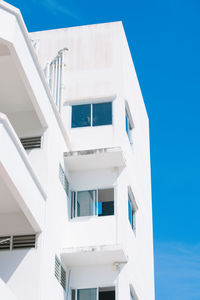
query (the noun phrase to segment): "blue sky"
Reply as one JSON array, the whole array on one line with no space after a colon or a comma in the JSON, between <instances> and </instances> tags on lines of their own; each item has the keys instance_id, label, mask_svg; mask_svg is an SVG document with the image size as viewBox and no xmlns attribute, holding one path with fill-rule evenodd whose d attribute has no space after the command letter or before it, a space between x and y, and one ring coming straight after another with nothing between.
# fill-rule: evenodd
<instances>
[{"instance_id":1,"label":"blue sky","mask_svg":"<svg viewBox=\"0 0 200 300\"><path fill-rule=\"evenodd\" d=\"M27 1L19 0L9 0L8 2L20 8L29 31L42 30L65 27L122 20L124 25L140 84L150 121L152 180L154 231L156 294L156 300L200 300L200 220L199 216L200 204L200 184L199 180L200 160L199 116L200 106L200 5L200 0L125 0L121 1L107 0L96 1L88 0L31 0Z\"/></svg>"}]
</instances>

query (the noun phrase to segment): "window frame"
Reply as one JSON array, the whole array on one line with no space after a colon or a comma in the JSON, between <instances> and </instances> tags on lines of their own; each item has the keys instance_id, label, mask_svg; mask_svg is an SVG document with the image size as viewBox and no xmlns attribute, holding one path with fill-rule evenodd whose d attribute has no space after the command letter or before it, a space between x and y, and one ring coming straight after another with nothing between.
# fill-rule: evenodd
<instances>
[{"instance_id":1,"label":"window frame","mask_svg":"<svg viewBox=\"0 0 200 300\"><path fill-rule=\"evenodd\" d=\"M127 101L125 101L125 130L128 137L129 141L131 145L133 144L132 137L132 133L135 126L134 125L133 119L132 116L129 105Z\"/></svg>"},{"instance_id":2,"label":"window frame","mask_svg":"<svg viewBox=\"0 0 200 300\"><path fill-rule=\"evenodd\" d=\"M136 294L135 290L132 285L131 283L130 285L130 300L138 300L138 298Z\"/></svg>"},{"instance_id":3,"label":"window frame","mask_svg":"<svg viewBox=\"0 0 200 300\"><path fill-rule=\"evenodd\" d=\"M106 99L102 101L92 102L81 103L71 104L71 120L70 129L84 128L88 128L92 127L95 128L101 126L112 126L113 124L113 103L114 99ZM105 104L107 103L111 103L111 122L110 124L94 125L93 124L93 105L98 104ZM90 125L84 126L82 126L72 127L72 114L73 106L81 106L84 105L90 105Z\"/></svg>"},{"instance_id":4,"label":"window frame","mask_svg":"<svg viewBox=\"0 0 200 300\"><path fill-rule=\"evenodd\" d=\"M136 203L134 195L130 186L128 188L128 217L129 223L134 233L136 234L136 215L138 208L138 207ZM131 209L131 221L130 218L130 207Z\"/></svg>"},{"instance_id":5,"label":"window frame","mask_svg":"<svg viewBox=\"0 0 200 300\"><path fill-rule=\"evenodd\" d=\"M92 217L105 217L114 216L115 214L115 187L113 186L109 186L111 187L102 187L94 189L82 190L78 190L74 191L72 190L70 191L71 197L71 220ZM109 215L101 216L98 215L98 203L99 203L98 199L99 199L98 195L98 191L101 190L107 190L112 189L114 197L113 202L114 206L113 211L113 215ZM92 191L94 196L93 197L93 214L91 215L81 216L77 216L77 193L80 192L90 192L88 191ZM75 196L75 200L74 198Z\"/></svg>"},{"instance_id":6,"label":"window frame","mask_svg":"<svg viewBox=\"0 0 200 300\"><path fill-rule=\"evenodd\" d=\"M102 285L104 286L92 287L84 287L78 288L70 287L70 300L72 300L72 292L74 289L75 293L75 300L78 300L78 290L82 290L87 289L87 290L92 289L96 289L97 293L96 295L96 299L94 300L98 300L99 299L99 295L100 289L105 288L112 288L115 292L115 299L117 299L117 291L116 284L112 285L114 286L106 286Z\"/></svg>"}]
</instances>

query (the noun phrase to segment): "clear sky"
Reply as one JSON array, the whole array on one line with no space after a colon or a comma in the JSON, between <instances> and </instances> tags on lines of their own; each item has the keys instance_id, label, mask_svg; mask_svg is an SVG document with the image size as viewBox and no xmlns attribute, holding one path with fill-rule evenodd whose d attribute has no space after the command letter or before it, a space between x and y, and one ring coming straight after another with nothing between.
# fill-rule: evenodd
<instances>
[{"instance_id":1,"label":"clear sky","mask_svg":"<svg viewBox=\"0 0 200 300\"><path fill-rule=\"evenodd\" d=\"M200 300L200 181L199 177L200 167L200 137L199 133L200 95L200 0L126 0L121 1L107 0L95 1L89 0L8 0L8 2L21 9L28 31L34 31L122 20L124 25L150 121L151 153L153 208L155 260L156 300Z\"/></svg>"}]
</instances>

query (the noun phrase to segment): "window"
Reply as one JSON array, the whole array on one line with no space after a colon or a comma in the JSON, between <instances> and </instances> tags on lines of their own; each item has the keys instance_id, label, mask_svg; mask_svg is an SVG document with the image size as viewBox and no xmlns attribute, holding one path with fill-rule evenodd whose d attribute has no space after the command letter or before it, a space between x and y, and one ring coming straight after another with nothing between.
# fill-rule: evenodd
<instances>
[{"instance_id":1,"label":"window","mask_svg":"<svg viewBox=\"0 0 200 300\"><path fill-rule=\"evenodd\" d=\"M130 286L130 300L137 300L138 298L136 295L136 294L132 286Z\"/></svg>"},{"instance_id":2,"label":"window","mask_svg":"<svg viewBox=\"0 0 200 300\"><path fill-rule=\"evenodd\" d=\"M135 296L134 298L132 291L130 289L130 300L135 300Z\"/></svg>"},{"instance_id":3,"label":"window","mask_svg":"<svg viewBox=\"0 0 200 300\"><path fill-rule=\"evenodd\" d=\"M65 175L65 173L60 163L59 166L59 178L62 185L67 195L68 197L69 195L69 183Z\"/></svg>"},{"instance_id":4,"label":"window","mask_svg":"<svg viewBox=\"0 0 200 300\"><path fill-rule=\"evenodd\" d=\"M135 231L136 229L136 207L134 203L133 197L134 196L130 194L130 191L128 194L128 215L129 221L133 230Z\"/></svg>"},{"instance_id":5,"label":"window","mask_svg":"<svg viewBox=\"0 0 200 300\"><path fill-rule=\"evenodd\" d=\"M115 189L112 188L108 189L100 189L96 190L82 191L72 192L71 197L72 198L71 205L72 210L71 214L72 218L76 217L91 216L105 216L114 215L114 190Z\"/></svg>"},{"instance_id":6,"label":"window","mask_svg":"<svg viewBox=\"0 0 200 300\"><path fill-rule=\"evenodd\" d=\"M80 127L95 126L108 125L112 124L112 102L106 102L104 103L87 104L81 105L73 105L72 108L72 120L71 127L74 128Z\"/></svg>"},{"instance_id":7,"label":"window","mask_svg":"<svg viewBox=\"0 0 200 300\"><path fill-rule=\"evenodd\" d=\"M56 255L55 258L55 276L58 280L59 282L62 286L65 291L66 288L66 272L62 266L60 261Z\"/></svg>"},{"instance_id":8,"label":"window","mask_svg":"<svg viewBox=\"0 0 200 300\"><path fill-rule=\"evenodd\" d=\"M133 123L131 116L129 106L128 108L128 104L126 105L125 116L125 120L126 132L128 136L130 143L132 143L132 130L134 126Z\"/></svg>"},{"instance_id":9,"label":"window","mask_svg":"<svg viewBox=\"0 0 200 300\"><path fill-rule=\"evenodd\" d=\"M71 292L71 300L115 300L115 288L113 287L107 287L105 288L100 288L82 289L72 289Z\"/></svg>"}]
</instances>

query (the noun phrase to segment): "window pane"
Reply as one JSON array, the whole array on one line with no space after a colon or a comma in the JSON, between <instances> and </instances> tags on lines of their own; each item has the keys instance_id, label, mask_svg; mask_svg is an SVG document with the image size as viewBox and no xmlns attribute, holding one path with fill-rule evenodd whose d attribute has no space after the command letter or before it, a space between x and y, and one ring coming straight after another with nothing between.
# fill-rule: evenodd
<instances>
[{"instance_id":1,"label":"window pane","mask_svg":"<svg viewBox=\"0 0 200 300\"><path fill-rule=\"evenodd\" d=\"M131 129L132 129L129 117L127 111L126 112L126 120L125 118L126 125L126 130L129 140L131 140Z\"/></svg>"},{"instance_id":2,"label":"window pane","mask_svg":"<svg viewBox=\"0 0 200 300\"><path fill-rule=\"evenodd\" d=\"M126 120L125 118L126 122L126 131L129 137L129 122L127 114L126 115Z\"/></svg>"},{"instance_id":3,"label":"window pane","mask_svg":"<svg viewBox=\"0 0 200 300\"><path fill-rule=\"evenodd\" d=\"M74 288L71 292L71 300L76 300L75 297L75 292Z\"/></svg>"},{"instance_id":4,"label":"window pane","mask_svg":"<svg viewBox=\"0 0 200 300\"><path fill-rule=\"evenodd\" d=\"M77 291L77 300L97 300L97 289L81 289Z\"/></svg>"},{"instance_id":5,"label":"window pane","mask_svg":"<svg viewBox=\"0 0 200 300\"><path fill-rule=\"evenodd\" d=\"M103 103L93 104L93 124L91 125L95 126L106 125L112 124L112 102L106 102L108 103Z\"/></svg>"},{"instance_id":6,"label":"window pane","mask_svg":"<svg viewBox=\"0 0 200 300\"><path fill-rule=\"evenodd\" d=\"M91 105L89 104L85 105L76 105L72 106L72 128L81 127L90 126L91 124Z\"/></svg>"},{"instance_id":7,"label":"window pane","mask_svg":"<svg viewBox=\"0 0 200 300\"><path fill-rule=\"evenodd\" d=\"M75 192L71 192L71 218L74 218L76 216L75 211L75 201L76 193Z\"/></svg>"},{"instance_id":8,"label":"window pane","mask_svg":"<svg viewBox=\"0 0 200 300\"><path fill-rule=\"evenodd\" d=\"M99 294L99 300L115 300L115 291L100 291Z\"/></svg>"},{"instance_id":9,"label":"window pane","mask_svg":"<svg viewBox=\"0 0 200 300\"><path fill-rule=\"evenodd\" d=\"M111 189L104 189L98 190L98 216L105 216L114 215L114 190L113 188Z\"/></svg>"},{"instance_id":10,"label":"window pane","mask_svg":"<svg viewBox=\"0 0 200 300\"><path fill-rule=\"evenodd\" d=\"M83 216L90 216L94 214L93 212L94 210L94 204L93 195L94 195L93 191L83 191L81 192L77 192L77 215L78 217Z\"/></svg>"},{"instance_id":11,"label":"window pane","mask_svg":"<svg viewBox=\"0 0 200 300\"><path fill-rule=\"evenodd\" d=\"M129 197L128 204L128 215L131 226L133 225L132 222L132 207L130 201L131 201Z\"/></svg>"}]
</instances>

